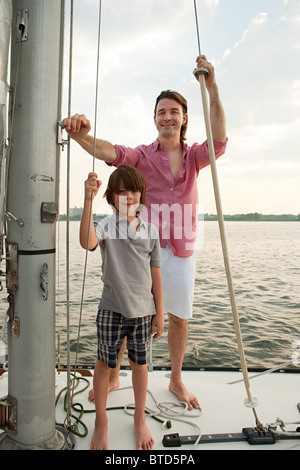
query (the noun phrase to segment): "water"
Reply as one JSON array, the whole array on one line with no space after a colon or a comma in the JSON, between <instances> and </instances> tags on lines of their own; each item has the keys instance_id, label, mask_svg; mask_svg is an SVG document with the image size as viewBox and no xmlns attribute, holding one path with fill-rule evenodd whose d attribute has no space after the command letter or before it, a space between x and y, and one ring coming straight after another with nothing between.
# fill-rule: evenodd
<instances>
[{"instance_id":1,"label":"water","mask_svg":"<svg viewBox=\"0 0 300 470\"><path fill-rule=\"evenodd\" d=\"M226 222L225 226L236 299L247 363L249 367L269 368L291 360L294 350L292 345L300 340L300 225L296 222ZM189 339L186 351L184 366L205 368L222 367L239 367L240 365L227 285L218 226L218 222L204 222L204 245L197 253L197 264L194 303L194 314L189 323ZM87 273L80 331L79 364L94 364L96 352L96 335L95 320L97 305L102 289L100 269L100 252L88 253ZM78 242L79 223L71 221L70 278L70 311L72 327L71 336L71 351L76 350L85 255ZM65 223L60 223L60 244L60 294L58 298L58 313L57 328L62 334L65 330L65 243ZM167 342L167 330L168 324L166 320L165 332L153 345L153 365L159 367L170 365Z\"/></svg>"},{"instance_id":2,"label":"water","mask_svg":"<svg viewBox=\"0 0 300 470\"><path fill-rule=\"evenodd\" d=\"M248 367L270 368L291 360L294 350L292 345L300 341L300 224L296 222L226 222L225 225L237 306ZM189 338L185 356L184 367L211 368L217 367L224 368L239 367L240 365L227 285L218 226L218 222L204 222L204 245L197 253L197 264L194 303L194 314L189 323ZM94 365L97 347L95 319L102 288L100 268L101 262L99 250L88 254L88 260L81 322L80 318L80 307L83 284L85 253L78 242L79 222L70 222L70 288L71 364L75 364L75 354L80 321L80 333L78 366ZM61 364L66 365L66 282L65 275L66 269L65 242L66 222L61 222L58 227L58 274L56 329L60 336L61 350ZM165 333L153 345L153 366L168 367L170 363L167 342L167 331L168 323L166 319ZM5 301L7 295L5 289L1 296L0 329L6 316L7 305ZM128 364L125 356L123 363Z\"/></svg>"}]
</instances>

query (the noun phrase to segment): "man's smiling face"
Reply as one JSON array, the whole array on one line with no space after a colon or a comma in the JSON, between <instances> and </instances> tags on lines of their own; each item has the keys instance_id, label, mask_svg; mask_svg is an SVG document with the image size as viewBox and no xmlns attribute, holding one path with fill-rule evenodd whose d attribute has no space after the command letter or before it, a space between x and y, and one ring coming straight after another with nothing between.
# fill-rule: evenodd
<instances>
[{"instance_id":1,"label":"man's smiling face","mask_svg":"<svg viewBox=\"0 0 300 470\"><path fill-rule=\"evenodd\" d=\"M173 136L177 134L177 132L180 137L181 126L186 122L187 115L183 113L182 107L176 100L165 98L160 100L157 106L156 113L154 117L155 124L158 131L161 136L166 137Z\"/></svg>"}]
</instances>

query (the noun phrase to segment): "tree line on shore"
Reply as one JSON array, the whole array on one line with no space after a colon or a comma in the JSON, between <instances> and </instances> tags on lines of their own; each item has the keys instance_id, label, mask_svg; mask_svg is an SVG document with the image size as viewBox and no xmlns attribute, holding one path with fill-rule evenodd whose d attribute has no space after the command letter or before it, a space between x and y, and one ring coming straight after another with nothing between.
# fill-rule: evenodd
<instances>
[{"instance_id":1,"label":"tree line on shore","mask_svg":"<svg viewBox=\"0 0 300 470\"><path fill-rule=\"evenodd\" d=\"M256 212L252 213L238 214L228 215L224 215L224 220L227 221L300 221L300 214L296 215L290 214L283 214L279 215L275 214L263 214ZM210 214L207 213L203 214L199 214L199 219L206 221L217 221L219 217L215 214ZM75 214L70 211L70 221L80 221L82 212L82 208L76 208ZM93 214L93 219L98 219L103 218L107 216L106 214ZM62 213L59 217L59 220L66 221L67 219L67 215Z\"/></svg>"}]
</instances>

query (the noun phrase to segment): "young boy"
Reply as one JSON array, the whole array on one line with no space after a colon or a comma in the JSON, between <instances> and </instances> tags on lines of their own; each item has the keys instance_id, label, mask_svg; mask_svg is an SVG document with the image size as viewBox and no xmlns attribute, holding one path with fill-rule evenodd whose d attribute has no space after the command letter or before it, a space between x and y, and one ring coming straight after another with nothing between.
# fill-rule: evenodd
<instances>
[{"instance_id":1,"label":"young boy","mask_svg":"<svg viewBox=\"0 0 300 470\"><path fill-rule=\"evenodd\" d=\"M160 267L161 263L159 238L157 230L154 226L140 219L138 215L141 205L145 205L145 181L138 169L123 164L110 175L107 189L104 196L114 209L114 214L94 224L90 215L92 203L102 183L97 179L96 173L90 173L85 185L85 197L80 229L80 243L83 248L93 250L100 244L102 259L102 269L103 291L99 306L97 318L98 344L98 356L95 368L93 382L96 412L95 428L91 444L91 450L108 450L106 405L110 373L117 365L118 354L126 336L127 338L128 357L132 371L132 378L135 400L134 424L137 450L151 450L154 442L146 423L145 408L148 380L147 359L152 333L155 339L162 334L164 326Z\"/></svg>"}]
</instances>

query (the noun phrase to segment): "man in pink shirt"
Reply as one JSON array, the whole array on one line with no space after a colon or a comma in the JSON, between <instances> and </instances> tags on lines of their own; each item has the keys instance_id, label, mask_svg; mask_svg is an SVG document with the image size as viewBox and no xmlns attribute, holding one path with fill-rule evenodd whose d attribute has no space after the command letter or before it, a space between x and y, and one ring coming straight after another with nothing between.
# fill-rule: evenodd
<instances>
[{"instance_id":1,"label":"man in pink shirt","mask_svg":"<svg viewBox=\"0 0 300 470\"><path fill-rule=\"evenodd\" d=\"M188 119L186 100L177 92L167 90L160 94L155 104L154 121L159 134L157 140L149 145L141 145L134 149L112 144L104 140L96 139L95 157L104 161L109 165L117 166L125 164L137 167L145 177L147 189L146 198L148 209L143 215L153 222L159 229L163 263L162 268L164 305L169 317L168 341L171 363L171 375L169 389L182 401L187 402L189 409L200 407L198 400L184 385L181 378L181 372L188 335L188 320L192 315L192 310L195 268L195 243L198 214L197 205L198 201L197 178L199 171L210 163L207 141L201 144L195 143L191 147L184 143ZM224 153L227 145L225 116L221 102L212 64L203 56L199 56L196 61L198 68L206 68L209 73L205 79L210 102L210 118L216 159ZM70 137L76 141L88 152L93 155L94 151L94 138L88 134L91 126L85 115L77 115L64 119L63 123ZM114 377L111 388L118 386L118 378Z\"/></svg>"}]
</instances>

